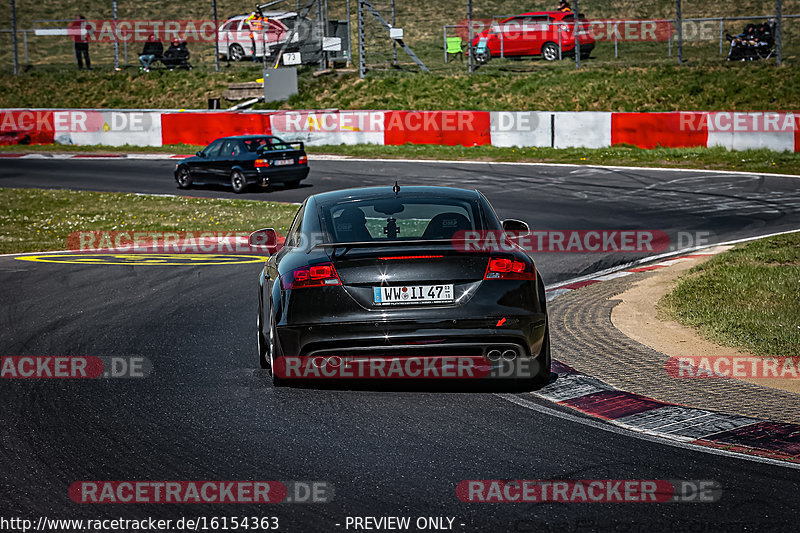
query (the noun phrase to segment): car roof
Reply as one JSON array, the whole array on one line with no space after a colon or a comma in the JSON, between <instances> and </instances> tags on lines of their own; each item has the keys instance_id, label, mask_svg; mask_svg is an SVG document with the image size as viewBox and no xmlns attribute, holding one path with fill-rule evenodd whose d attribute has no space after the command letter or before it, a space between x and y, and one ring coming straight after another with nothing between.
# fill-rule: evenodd
<instances>
[{"instance_id":1,"label":"car roof","mask_svg":"<svg viewBox=\"0 0 800 533\"><path fill-rule=\"evenodd\" d=\"M381 198L392 198L396 196L393 186L378 186L376 187L367 187L343 189L316 194L311 196L318 202L335 202L341 200L376 199ZM479 194L476 190L441 186L406 186L400 185L400 192L396 195L401 197L406 195L443 197L453 199L474 200Z\"/></svg>"}]
</instances>

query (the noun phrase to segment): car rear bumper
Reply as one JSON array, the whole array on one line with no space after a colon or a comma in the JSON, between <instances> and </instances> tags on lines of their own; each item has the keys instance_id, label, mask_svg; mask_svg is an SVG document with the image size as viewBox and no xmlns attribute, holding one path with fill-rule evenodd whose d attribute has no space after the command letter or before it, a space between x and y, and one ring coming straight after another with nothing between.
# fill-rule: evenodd
<instances>
[{"instance_id":1,"label":"car rear bumper","mask_svg":"<svg viewBox=\"0 0 800 533\"><path fill-rule=\"evenodd\" d=\"M492 349L513 349L521 356L537 355L541 350L546 328L546 315L542 313L530 315L476 318L433 319L429 320L413 319L387 322L377 318L369 321L320 323L308 325L278 325L276 329L282 353L291 356L309 357L322 356L396 357L427 356L469 357L484 356Z\"/></svg>"},{"instance_id":2,"label":"car rear bumper","mask_svg":"<svg viewBox=\"0 0 800 533\"><path fill-rule=\"evenodd\" d=\"M244 173L248 184L255 184L265 186L272 184L304 180L308 175L311 169L307 166L295 166L287 168L276 168L274 167L261 169L257 169L250 171Z\"/></svg>"}]
</instances>

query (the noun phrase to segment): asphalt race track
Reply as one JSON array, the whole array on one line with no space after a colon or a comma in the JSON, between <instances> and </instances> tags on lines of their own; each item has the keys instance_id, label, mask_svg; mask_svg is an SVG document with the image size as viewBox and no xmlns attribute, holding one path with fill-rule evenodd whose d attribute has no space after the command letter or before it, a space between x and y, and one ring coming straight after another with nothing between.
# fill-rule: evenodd
<instances>
[{"instance_id":1,"label":"asphalt race track","mask_svg":"<svg viewBox=\"0 0 800 533\"><path fill-rule=\"evenodd\" d=\"M4 517L86 518L212 516L278 516L281 531L344 531L347 516L452 517L454 531L686 531L795 530L800 470L692 450L598 428L516 405L491 391L433 385L424 391L368 385L358 390L275 389L257 365L255 331L257 264L198 266L143 266L29 262L0 256L0 355L144 356L152 363L152 375L142 379L55 380L1 380L2 418L0 437L0 505ZM434 163L314 161L304 188L245 194L246 198L297 202L313 192L366 185L440 184L479 188L503 217L521 218L537 229L654 229L669 233L707 231L719 242L800 227L800 181L786 177L694 172L578 169L574 167ZM334 486L334 501L325 504L223 505L80 505L69 500L68 487L78 480L320 480ZM722 485L722 499L712 503L462 503L455 495L456 484L469 479L608 479L715 480ZM164 161L82 161L0 160L0 187L47 187L151 193L178 193L170 174L175 163ZM613 253L548 253L536 262L549 283L593 272L642 256ZM235 197L225 189L194 189L191 196ZM560 408L517 390L513 393L558 412Z\"/></svg>"}]
</instances>

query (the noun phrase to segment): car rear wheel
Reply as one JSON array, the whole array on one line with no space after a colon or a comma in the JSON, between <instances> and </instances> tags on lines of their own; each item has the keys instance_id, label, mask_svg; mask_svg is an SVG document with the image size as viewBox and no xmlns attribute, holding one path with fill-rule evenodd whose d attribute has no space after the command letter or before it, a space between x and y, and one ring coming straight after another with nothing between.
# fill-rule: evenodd
<instances>
[{"instance_id":1,"label":"car rear wheel","mask_svg":"<svg viewBox=\"0 0 800 533\"><path fill-rule=\"evenodd\" d=\"M243 58L245 54L244 50L242 46L238 44L232 44L229 48L229 58L233 61L239 61Z\"/></svg>"},{"instance_id":2,"label":"car rear wheel","mask_svg":"<svg viewBox=\"0 0 800 533\"><path fill-rule=\"evenodd\" d=\"M284 187L287 188L297 188L300 184L300 180L293 180L289 181L285 181L284 183Z\"/></svg>"},{"instance_id":3,"label":"car rear wheel","mask_svg":"<svg viewBox=\"0 0 800 533\"><path fill-rule=\"evenodd\" d=\"M177 177L176 179L178 187L182 189L187 189L191 187L193 181L190 173L188 169L184 166L178 169Z\"/></svg>"},{"instance_id":4,"label":"car rear wheel","mask_svg":"<svg viewBox=\"0 0 800 533\"><path fill-rule=\"evenodd\" d=\"M548 42L543 45L542 50L542 58L548 61L552 61L557 60L559 56L559 52L558 47L555 43Z\"/></svg>"},{"instance_id":5,"label":"car rear wheel","mask_svg":"<svg viewBox=\"0 0 800 533\"><path fill-rule=\"evenodd\" d=\"M231 185L235 193L241 193L245 191L247 187L247 183L245 177L241 171L235 170L231 173Z\"/></svg>"},{"instance_id":6,"label":"car rear wheel","mask_svg":"<svg viewBox=\"0 0 800 533\"><path fill-rule=\"evenodd\" d=\"M279 355L277 341L277 335L272 310L270 310L270 326L269 337L267 341L268 349L267 357L269 358L269 365L271 370L272 382L274 387L283 387L287 386L287 382L285 378L280 377L275 375L274 364L275 358Z\"/></svg>"},{"instance_id":7,"label":"car rear wheel","mask_svg":"<svg viewBox=\"0 0 800 533\"><path fill-rule=\"evenodd\" d=\"M522 382L526 389L532 389L539 388L547 384L550 378L552 362L550 345L549 324L545 328L543 343L539 354L536 360L540 363L537 372L531 377L523 379Z\"/></svg>"}]
</instances>

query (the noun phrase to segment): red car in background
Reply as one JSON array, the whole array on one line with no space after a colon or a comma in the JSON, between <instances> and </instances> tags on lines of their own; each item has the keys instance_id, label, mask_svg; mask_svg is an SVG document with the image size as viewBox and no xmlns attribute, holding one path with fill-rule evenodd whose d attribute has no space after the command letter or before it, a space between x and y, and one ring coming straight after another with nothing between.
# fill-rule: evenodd
<instances>
[{"instance_id":1,"label":"red car in background","mask_svg":"<svg viewBox=\"0 0 800 533\"><path fill-rule=\"evenodd\" d=\"M561 57L575 54L575 17L573 12L548 11L525 13L494 22L489 29L473 37L472 45L476 52L476 60L483 63L493 57L503 57L516 58L541 55L545 60L551 61L559 58L559 45L561 49ZM578 36L581 58L588 58L595 45L595 40L591 34L588 23L582 13L578 15Z\"/></svg>"}]
</instances>

